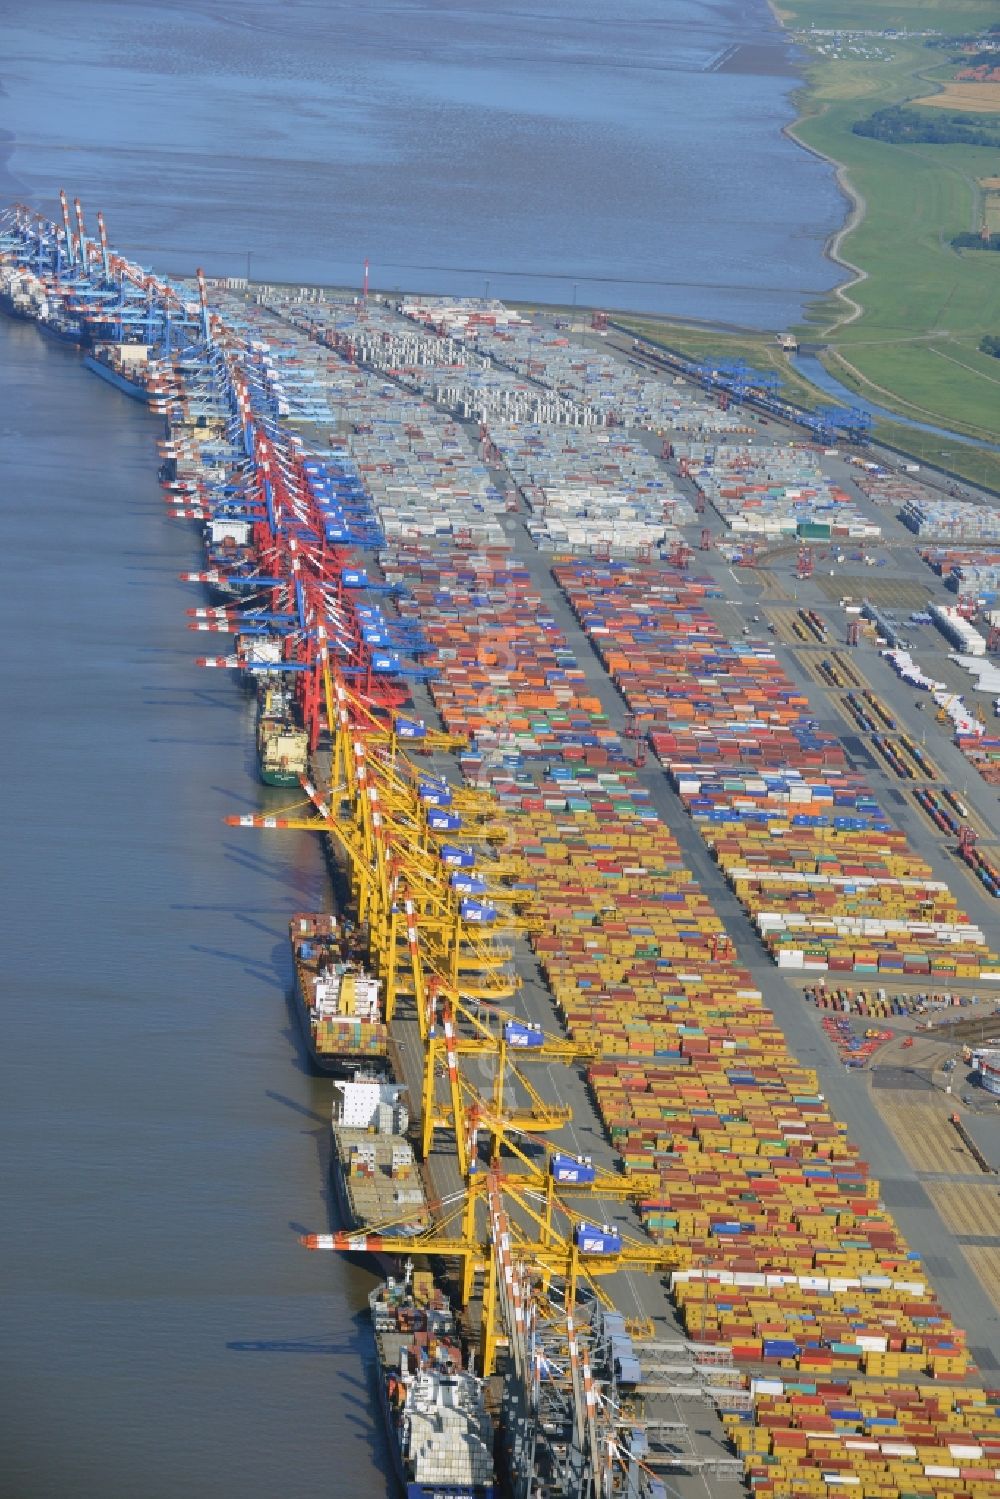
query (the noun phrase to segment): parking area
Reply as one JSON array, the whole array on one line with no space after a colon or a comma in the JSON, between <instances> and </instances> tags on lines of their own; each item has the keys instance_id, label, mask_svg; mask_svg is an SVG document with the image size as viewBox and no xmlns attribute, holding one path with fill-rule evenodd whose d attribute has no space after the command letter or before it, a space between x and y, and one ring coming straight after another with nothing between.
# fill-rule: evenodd
<instances>
[{"instance_id":1,"label":"parking area","mask_svg":"<svg viewBox=\"0 0 1000 1499\"><path fill-rule=\"evenodd\" d=\"M904 611L919 611L925 609L931 597L930 574L927 584L913 579L896 575L881 575L874 569L866 569L864 573L848 574L838 569L834 575L817 570L814 576L815 583L829 601L836 604L845 596L859 601L867 599L878 607Z\"/></svg>"},{"instance_id":2,"label":"parking area","mask_svg":"<svg viewBox=\"0 0 1000 1499\"><path fill-rule=\"evenodd\" d=\"M917 1172L960 1174L981 1178L981 1173L975 1158L949 1121L950 1107L946 1098L932 1090L929 1080L926 1089L879 1088L877 1071L873 1076L873 1097L877 1107L901 1146L910 1163Z\"/></svg>"},{"instance_id":3,"label":"parking area","mask_svg":"<svg viewBox=\"0 0 1000 1499\"><path fill-rule=\"evenodd\" d=\"M1000 1247L962 1244L962 1253L995 1306L1000 1308Z\"/></svg>"},{"instance_id":4,"label":"parking area","mask_svg":"<svg viewBox=\"0 0 1000 1499\"><path fill-rule=\"evenodd\" d=\"M973 1183L944 1183L932 1184L927 1187L928 1192L948 1226L957 1234L985 1237L1000 1237L1000 1180L978 1186Z\"/></svg>"}]
</instances>

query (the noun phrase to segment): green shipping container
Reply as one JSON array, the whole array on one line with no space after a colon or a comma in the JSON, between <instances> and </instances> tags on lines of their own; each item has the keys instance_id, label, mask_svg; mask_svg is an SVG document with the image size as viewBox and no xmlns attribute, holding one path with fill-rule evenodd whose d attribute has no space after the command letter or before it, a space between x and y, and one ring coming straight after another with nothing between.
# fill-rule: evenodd
<instances>
[{"instance_id":1,"label":"green shipping container","mask_svg":"<svg viewBox=\"0 0 1000 1499\"><path fill-rule=\"evenodd\" d=\"M831 536L831 527L829 523L803 521L798 523L797 534L804 539L829 540Z\"/></svg>"}]
</instances>

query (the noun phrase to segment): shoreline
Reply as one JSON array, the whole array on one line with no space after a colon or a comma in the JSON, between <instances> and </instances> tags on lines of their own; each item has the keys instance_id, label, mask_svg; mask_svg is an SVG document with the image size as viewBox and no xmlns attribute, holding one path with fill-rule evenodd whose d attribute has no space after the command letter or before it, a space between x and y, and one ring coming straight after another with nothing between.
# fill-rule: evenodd
<instances>
[{"instance_id":1,"label":"shoreline","mask_svg":"<svg viewBox=\"0 0 1000 1499\"><path fill-rule=\"evenodd\" d=\"M989 372L979 368L976 339L997 320L997 303L976 267L939 258L957 224L968 229L970 210L962 193L973 192L972 220L975 224L976 175L983 169L974 156L966 167L926 152L903 152L889 160L866 148L852 133L853 124L878 101L906 104L916 96L941 91L942 54L930 55L915 45L870 47L859 60L845 65L843 52L819 44L828 33L811 34L810 27L832 25L829 4L795 0L795 11L776 0L764 0L788 42L807 54L801 85L790 97L796 115L781 131L790 141L830 167L846 205L845 217L824 243L823 256L845 273L843 281L809 308L803 335L828 348L820 357L829 374L840 378L831 361L842 364L854 392L894 413L895 420L907 425L915 418L996 447L997 433ZM913 193L925 192L938 245L925 244L911 234L913 209L904 196L911 183ZM973 357L961 363L960 394L938 367L941 341L953 341ZM861 264L846 253L847 240L864 223ZM950 334L931 312L947 290ZM837 350L859 343L857 362L847 363ZM863 300L856 293L869 280ZM914 287L912 300L902 293Z\"/></svg>"},{"instance_id":2,"label":"shoreline","mask_svg":"<svg viewBox=\"0 0 1000 1499\"><path fill-rule=\"evenodd\" d=\"M791 99L796 111L795 119L780 129L782 134L805 152L833 167L836 185L846 201L845 221L828 236L823 248L823 254L831 263L847 270L851 274L842 284L831 289L828 295L837 297L846 304L848 311L822 331L826 335L860 318L865 310L848 292L868 279L869 273L841 254L841 244L863 221L867 208L864 196L851 184L848 166L835 158L802 140L797 132L800 125L809 117L804 107L811 92L809 80L804 70L800 75L800 86L792 92ZM767 7L779 28L789 49L795 46L790 27L774 0L764 0Z\"/></svg>"},{"instance_id":3,"label":"shoreline","mask_svg":"<svg viewBox=\"0 0 1000 1499\"><path fill-rule=\"evenodd\" d=\"M845 326L858 320L864 314L865 308L849 294L852 289L869 279L869 272L850 260L840 252L842 243L862 222L868 208L862 193L851 184L848 166L802 140L796 132L796 127L807 117L801 112L793 123L782 128L782 133L805 151L833 167L837 186L846 200L847 210L843 224L828 237L824 245L823 254L830 262L843 268L851 273L848 279L831 290L829 295L840 299L850 309L821 331L826 336Z\"/></svg>"}]
</instances>

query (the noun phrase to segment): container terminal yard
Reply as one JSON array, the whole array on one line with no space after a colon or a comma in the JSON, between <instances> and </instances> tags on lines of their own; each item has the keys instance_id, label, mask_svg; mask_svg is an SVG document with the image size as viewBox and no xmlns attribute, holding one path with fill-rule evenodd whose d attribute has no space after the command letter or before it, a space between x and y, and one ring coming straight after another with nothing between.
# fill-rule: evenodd
<instances>
[{"instance_id":1,"label":"container terminal yard","mask_svg":"<svg viewBox=\"0 0 1000 1499\"><path fill-rule=\"evenodd\" d=\"M288 790L281 811L232 817L250 839L308 826L324 841L331 878L330 907L293 921L301 1027L336 1105L344 1221L316 1225L303 1247L365 1256L396 1279L371 1302L381 1329L448 1328L433 1368L379 1385L409 1493L489 1493L482 1435L496 1428L496 1485L518 1495L836 1495L980 1499L1000 1493L1000 613L1000 511L869 447L858 413L831 410L795 426L751 370L677 369L594 314L584 326L476 302L169 280L120 257L64 197L57 223L16 207L0 218L0 306L81 349L86 367L165 417L160 469L167 515L204 533L205 568L189 575L191 631L222 638L197 662L256 698L260 778ZM462 1405L439 1401L464 1359Z\"/></svg>"}]
</instances>

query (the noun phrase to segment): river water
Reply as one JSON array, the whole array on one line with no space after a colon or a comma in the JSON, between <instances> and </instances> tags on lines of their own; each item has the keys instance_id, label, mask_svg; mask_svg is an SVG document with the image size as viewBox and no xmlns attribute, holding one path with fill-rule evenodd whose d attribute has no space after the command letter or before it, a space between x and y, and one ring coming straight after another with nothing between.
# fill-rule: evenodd
<instances>
[{"instance_id":1,"label":"river water","mask_svg":"<svg viewBox=\"0 0 1000 1499\"><path fill-rule=\"evenodd\" d=\"M8 1146L0 1173L7 1230L0 1343L0 1499L326 1499L332 1493L379 1499L389 1488L382 1428L372 1411L371 1344L363 1309L371 1278L332 1257L306 1255L296 1233L328 1224L325 1156L330 1087L306 1073L288 1010L287 916L324 899L320 853L306 834L260 835L224 828L223 815L281 802L253 778L250 705L231 682L192 665L207 641L184 630L183 607L200 602L176 577L198 560L194 534L166 520L154 475L156 422L31 328L0 321L0 532L7 599L5 725L7 879L0 917L7 1010L0 1059L0 1121ZM791 115L788 52L762 0L549 0L540 8L413 0L0 0L0 201L24 197L51 214L60 185L106 215L113 240L164 270L244 274L281 280L355 281L368 255L374 285L622 306L763 326L784 326L837 279L821 248L844 211L829 170L779 135Z\"/></svg>"},{"instance_id":2,"label":"river water","mask_svg":"<svg viewBox=\"0 0 1000 1499\"><path fill-rule=\"evenodd\" d=\"M328 1227L326 1148L331 1085L306 1073L285 995L291 980L285 925L294 909L314 909L326 891L319 851L308 833L262 834L223 827L224 815L283 801L253 779L251 704L229 677L193 666L210 637L187 633L183 610L202 601L176 575L199 560L193 529L166 519L154 470L159 422L81 368L75 351L0 317L0 549L5 571L4 842L7 856L0 924L5 1004L0 1080L5 1257L0 1296L0 1497L11 1499L324 1499L335 1494L381 1497L389 1490L382 1428L372 1408L371 1341L363 1309L372 1278L331 1255L309 1255L296 1244L298 1230Z\"/></svg>"},{"instance_id":3,"label":"river water","mask_svg":"<svg viewBox=\"0 0 1000 1499\"><path fill-rule=\"evenodd\" d=\"M246 274L262 279L358 284L368 256L374 286L652 310L753 326L782 327L799 319L803 304L843 278L823 256L823 244L845 215L831 169L779 133L795 114L788 95L796 83L783 37L763 0L547 0L541 5L498 6L488 0L90 0L0 0L0 141L7 141L10 176L0 198L24 196L51 215L60 185L106 215L113 240L163 271Z\"/></svg>"}]
</instances>

